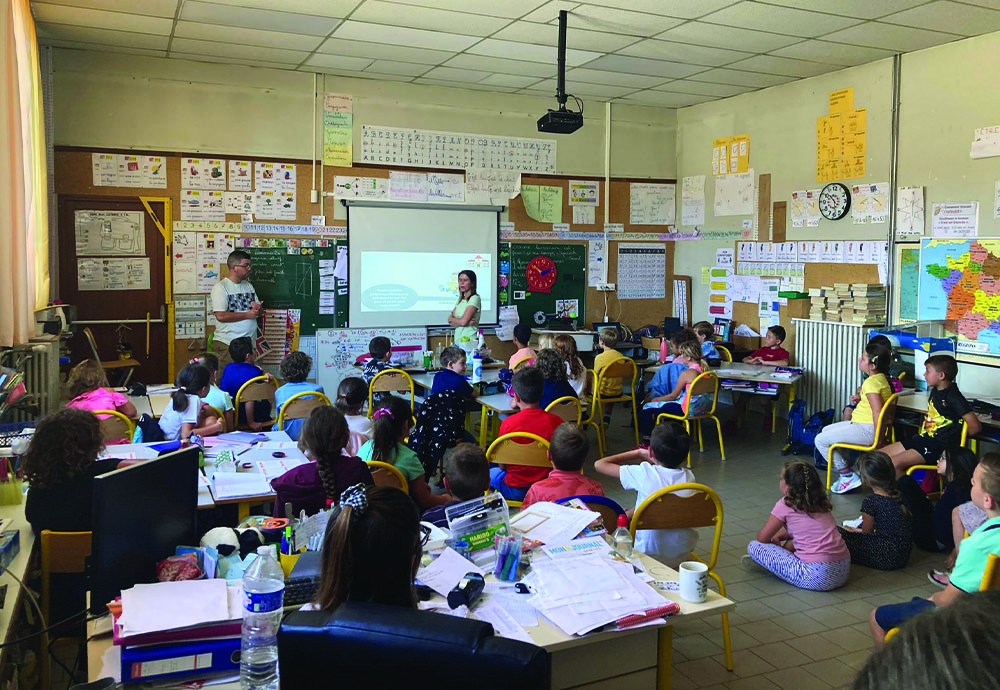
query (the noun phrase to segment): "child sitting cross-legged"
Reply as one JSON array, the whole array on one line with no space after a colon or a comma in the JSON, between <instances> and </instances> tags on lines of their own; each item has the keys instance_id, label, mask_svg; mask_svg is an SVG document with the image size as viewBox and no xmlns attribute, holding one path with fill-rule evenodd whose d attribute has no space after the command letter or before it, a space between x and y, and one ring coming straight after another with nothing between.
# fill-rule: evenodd
<instances>
[{"instance_id":1,"label":"child sitting cross-legged","mask_svg":"<svg viewBox=\"0 0 1000 690\"><path fill-rule=\"evenodd\" d=\"M294 395L305 392L317 392L324 393L323 386L306 380L312 367L312 357L300 351L293 351L284 357L280 364L280 375L286 382L275 391L275 400L279 415L286 402ZM283 429L293 440L297 440L304 421L303 419L284 420Z\"/></svg>"},{"instance_id":2,"label":"child sitting cross-legged","mask_svg":"<svg viewBox=\"0 0 1000 690\"><path fill-rule=\"evenodd\" d=\"M857 466L863 485L871 488L873 493L865 497L861 505L861 525L857 527L838 527L850 552L853 563L881 570L893 570L907 566L912 548L912 531L911 516L896 485L895 469L887 454L877 451L862 453L858 460Z\"/></svg>"},{"instance_id":3,"label":"child sitting cross-legged","mask_svg":"<svg viewBox=\"0 0 1000 690\"><path fill-rule=\"evenodd\" d=\"M522 504L522 510L533 503L546 501L554 502L560 499L580 495L604 495L603 488L598 482L583 475L582 470L590 452L590 443L587 434L580 426L570 423L563 423L553 432L549 452L549 457L554 467L547 478L533 484L527 493Z\"/></svg>"},{"instance_id":4,"label":"child sitting cross-legged","mask_svg":"<svg viewBox=\"0 0 1000 690\"><path fill-rule=\"evenodd\" d=\"M635 507L641 505L652 493L675 484L696 482L693 472L683 466L687 458L690 446L690 438L682 425L676 422L662 422L653 429L648 450L640 448L597 460L594 468L599 473L619 479L623 488L637 491ZM698 534L692 529L637 530L635 537L635 549L676 568L681 561L687 560L697 541ZM676 494L681 497L689 496L693 492L683 491Z\"/></svg>"},{"instance_id":5,"label":"child sitting cross-legged","mask_svg":"<svg viewBox=\"0 0 1000 690\"><path fill-rule=\"evenodd\" d=\"M448 451L445 460L444 486L447 491L455 497L453 501L431 508L423 513L422 520L443 528L447 527L446 509L450 506L482 496L489 489L489 465L483 448L473 443L461 443Z\"/></svg>"}]
</instances>

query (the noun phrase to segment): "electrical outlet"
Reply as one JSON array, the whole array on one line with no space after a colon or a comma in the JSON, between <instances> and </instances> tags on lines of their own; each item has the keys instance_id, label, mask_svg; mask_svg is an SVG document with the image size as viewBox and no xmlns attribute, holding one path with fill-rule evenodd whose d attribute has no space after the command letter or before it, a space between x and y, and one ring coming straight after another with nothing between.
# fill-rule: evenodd
<instances>
[{"instance_id":1,"label":"electrical outlet","mask_svg":"<svg viewBox=\"0 0 1000 690\"><path fill-rule=\"evenodd\" d=\"M614 283L601 283L597 285L597 291L613 291L617 288Z\"/></svg>"}]
</instances>

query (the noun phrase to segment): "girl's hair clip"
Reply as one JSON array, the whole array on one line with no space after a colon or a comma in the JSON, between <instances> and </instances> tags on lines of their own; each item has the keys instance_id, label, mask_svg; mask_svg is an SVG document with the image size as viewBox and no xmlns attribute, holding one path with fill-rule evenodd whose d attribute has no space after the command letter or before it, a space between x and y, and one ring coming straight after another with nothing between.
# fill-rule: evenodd
<instances>
[{"instance_id":1,"label":"girl's hair clip","mask_svg":"<svg viewBox=\"0 0 1000 690\"><path fill-rule=\"evenodd\" d=\"M394 418L392 412L387 408L380 408L373 413L373 420L378 419L384 416L388 416L391 420Z\"/></svg>"}]
</instances>

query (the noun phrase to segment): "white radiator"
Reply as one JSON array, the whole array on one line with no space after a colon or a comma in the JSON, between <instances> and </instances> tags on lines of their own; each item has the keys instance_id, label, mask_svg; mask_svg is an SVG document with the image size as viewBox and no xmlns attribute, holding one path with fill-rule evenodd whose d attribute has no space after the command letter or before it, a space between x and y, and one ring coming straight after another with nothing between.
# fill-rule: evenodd
<instances>
[{"instance_id":1,"label":"white radiator","mask_svg":"<svg viewBox=\"0 0 1000 690\"><path fill-rule=\"evenodd\" d=\"M839 412L845 406L860 384L861 376L858 366L858 359L869 339L868 335L871 327L804 319L793 319L796 334L794 354L796 365L804 370L804 381L797 387L796 396L806 401L806 415L831 408L835 410L834 421L841 419Z\"/></svg>"},{"instance_id":2,"label":"white radiator","mask_svg":"<svg viewBox=\"0 0 1000 690\"><path fill-rule=\"evenodd\" d=\"M31 343L15 346L16 350L29 351L31 355L25 366L25 384L27 392L37 396L40 404L40 414L45 415L58 410L60 403L59 360L59 341L40 343ZM31 417L27 416L23 413L17 415L26 417L15 421L30 421Z\"/></svg>"}]
</instances>

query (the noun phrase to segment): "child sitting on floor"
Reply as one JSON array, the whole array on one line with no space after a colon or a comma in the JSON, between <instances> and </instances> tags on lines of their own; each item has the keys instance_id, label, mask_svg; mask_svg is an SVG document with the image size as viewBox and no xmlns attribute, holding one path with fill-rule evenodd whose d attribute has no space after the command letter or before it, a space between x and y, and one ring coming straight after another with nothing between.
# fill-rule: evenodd
<instances>
[{"instance_id":1,"label":"child sitting on floor","mask_svg":"<svg viewBox=\"0 0 1000 690\"><path fill-rule=\"evenodd\" d=\"M872 489L873 493L865 497L861 505L861 527L838 527L851 555L852 563L882 570L894 570L907 566L912 548L912 530L911 517L896 486L895 471L888 456L878 450L861 454L857 464L863 485Z\"/></svg>"},{"instance_id":2,"label":"child sitting on floor","mask_svg":"<svg viewBox=\"0 0 1000 690\"><path fill-rule=\"evenodd\" d=\"M533 503L546 501L554 502L560 499L580 495L589 495L604 496L603 488L598 482L583 475L582 469L589 455L590 443L586 432L577 424L565 423L555 429L550 442L549 456L554 468L549 474L547 478L533 484L527 493L522 504L523 510Z\"/></svg>"}]
</instances>

